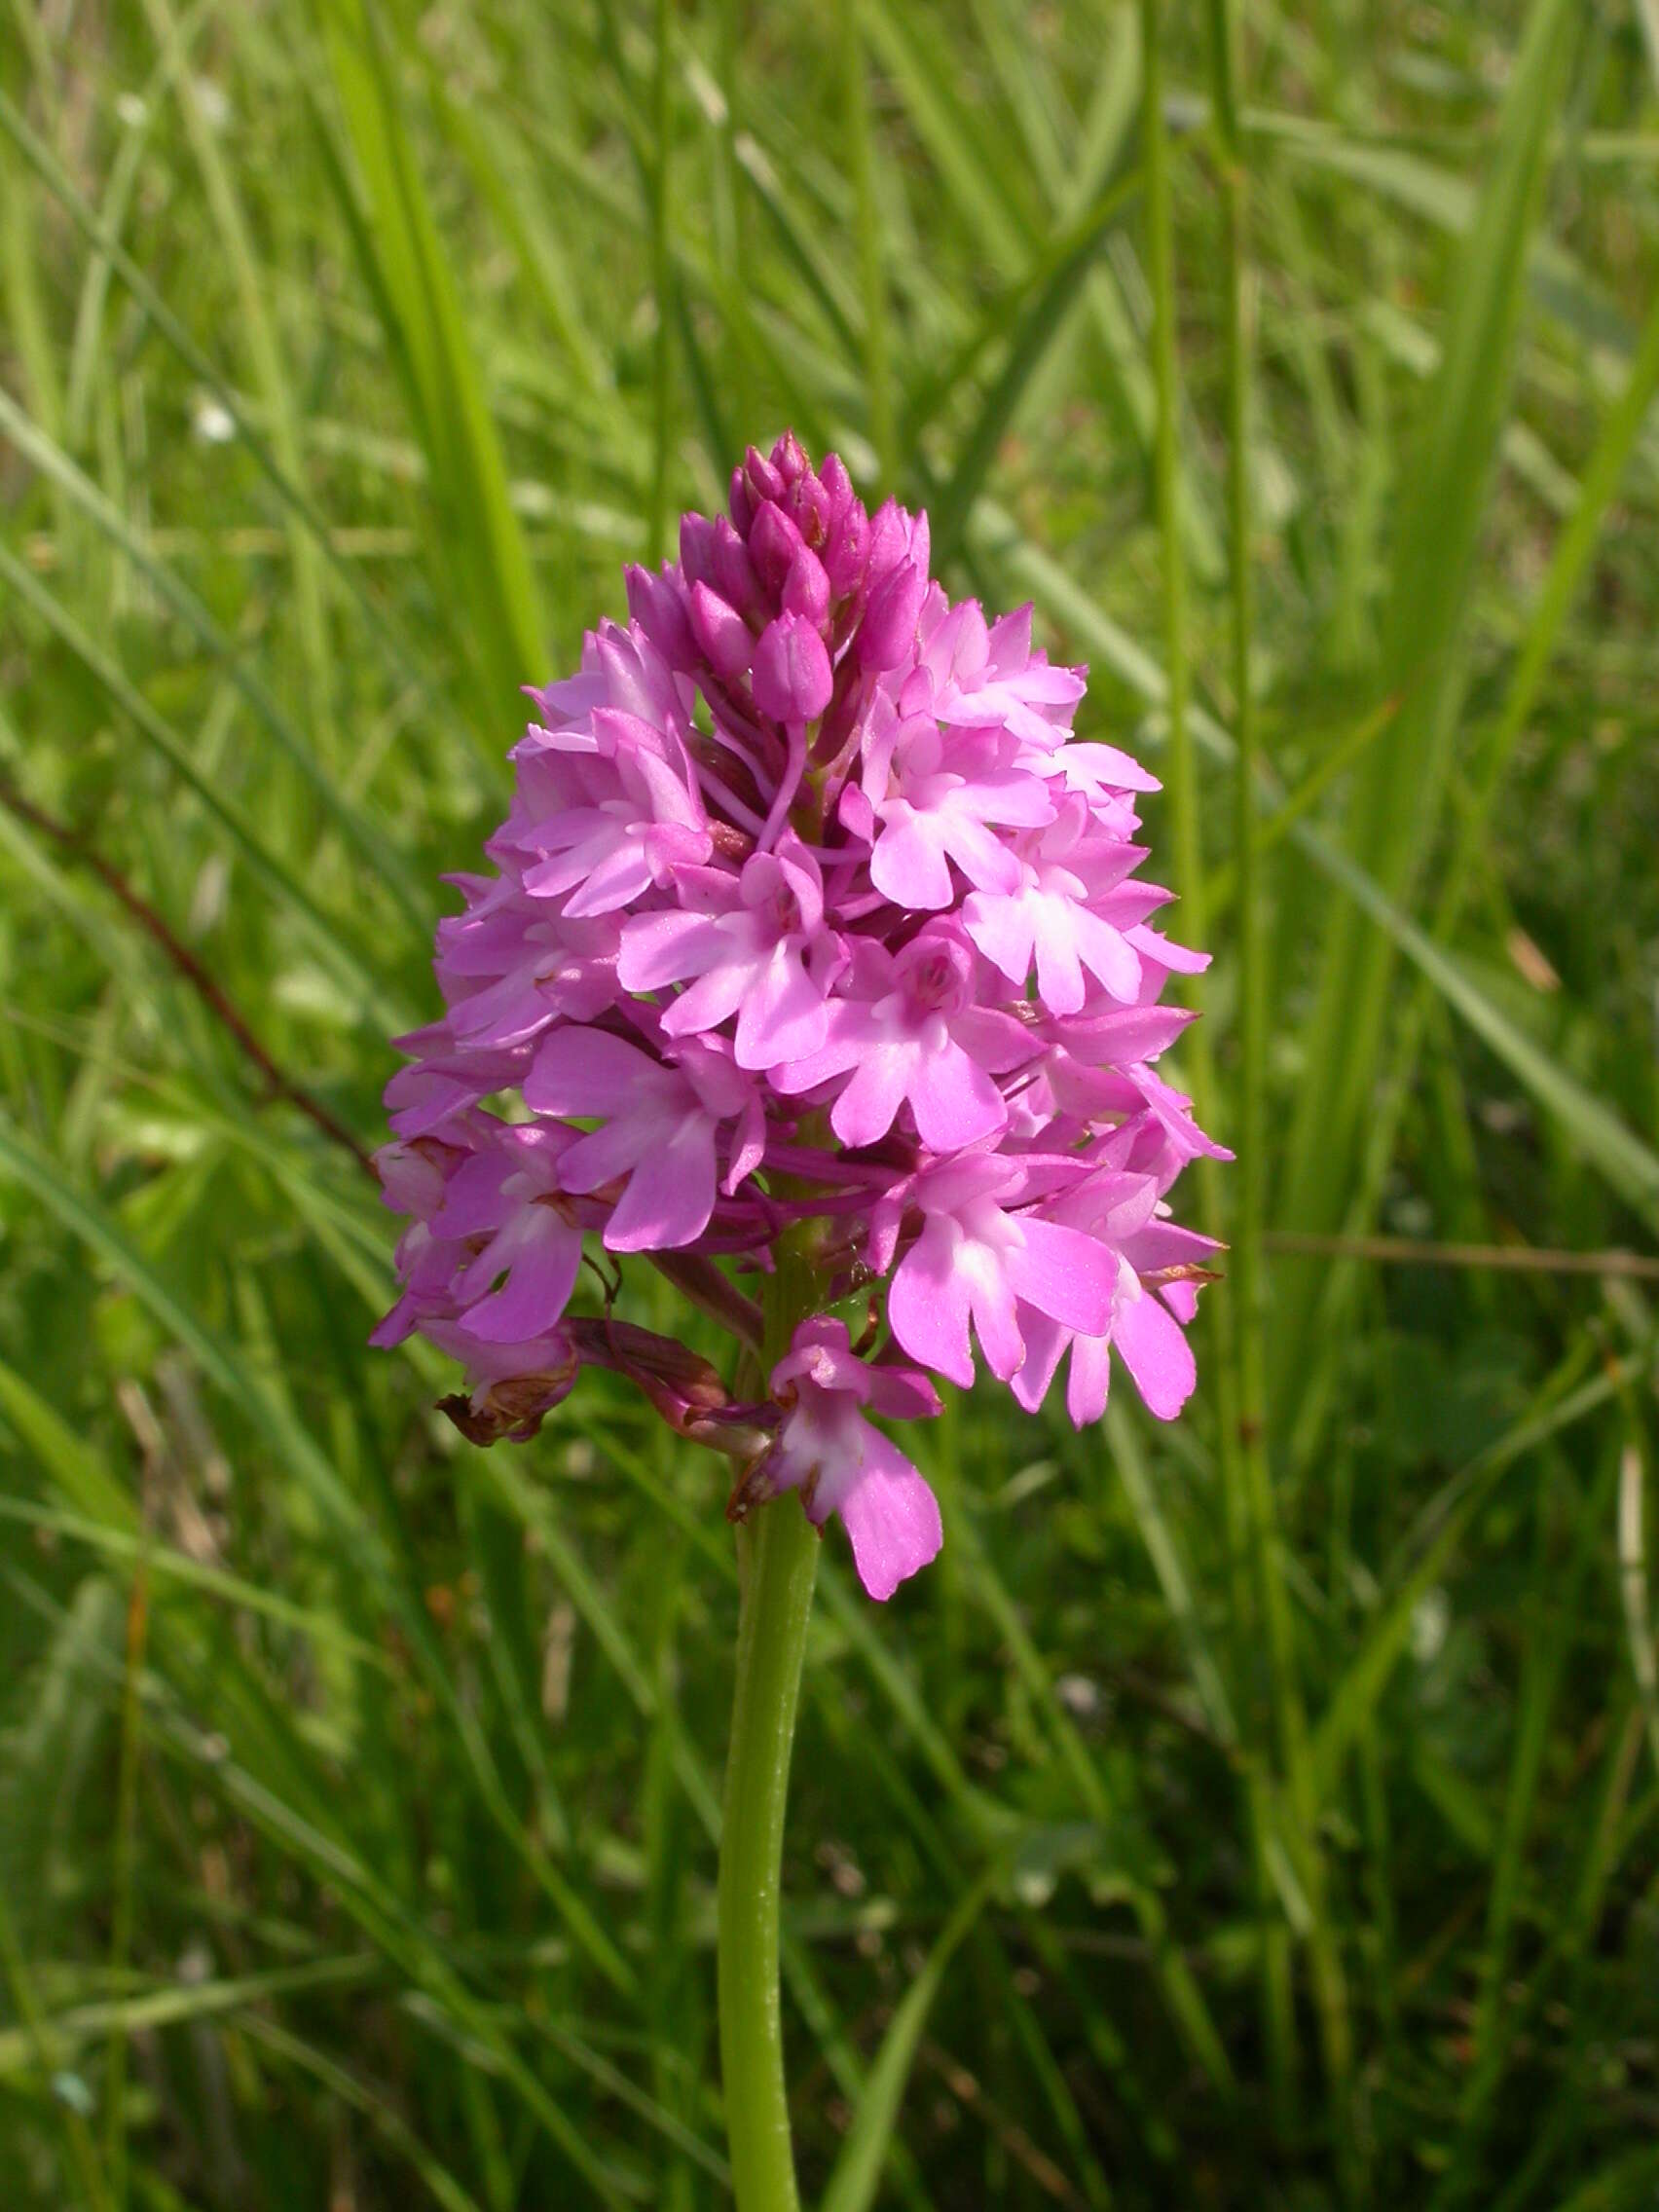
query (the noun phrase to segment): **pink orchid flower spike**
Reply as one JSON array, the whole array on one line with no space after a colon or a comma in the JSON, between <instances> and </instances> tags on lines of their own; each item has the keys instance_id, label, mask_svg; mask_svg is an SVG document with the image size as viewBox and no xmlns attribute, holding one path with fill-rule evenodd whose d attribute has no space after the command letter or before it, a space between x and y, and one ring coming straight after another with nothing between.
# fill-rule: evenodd
<instances>
[{"instance_id":1,"label":"pink orchid flower spike","mask_svg":"<svg viewBox=\"0 0 1659 2212\"><path fill-rule=\"evenodd\" d=\"M791 434L733 472L725 514L682 518L679 560L626 574L628 619L589 634L577 673L531 692L535 718L512 752L514 798L486 851L494 871L455 878L462 907L437 930L440 1016L409 1038L387 1097L396 1140L380 1157L387 1203L407 1219L397 1255L401 1293L377 1341L422 1333L466 1371L446 1408L474 1441L528 1437L595 1365L630 1381L677 1431L730 1457L740 1518L793 1491L814 1528L839 1520L865 1589L884 1601L938 1553L942 1531L931 1489L888 1429L940 1411L931 1375L969 1387L978 1359L1034 1413L1063 1367L1070 1419L1097 1420L1120 1361L1155 1416L1175 1418L1197 1380L1187 1333L1214 1248L1173 1219L1171 1192L1190 1159L1219 1153L1160 1063L1192 1016L1160 1002L1168 980L1205 964L1155 926L1169 894L1143 879L1138 806L1157 780L1104 736L1072 737L1086 678L1035 645L1029 608L989 620L973 600L952 604L931 572L928 521L891 501L870 515L835 456L817 464ZM639 1257L648 1258L738 1350L769 1346L769 1373L742 1396L708 1357L619 1310Z\"/></svg>"}]
</instances>

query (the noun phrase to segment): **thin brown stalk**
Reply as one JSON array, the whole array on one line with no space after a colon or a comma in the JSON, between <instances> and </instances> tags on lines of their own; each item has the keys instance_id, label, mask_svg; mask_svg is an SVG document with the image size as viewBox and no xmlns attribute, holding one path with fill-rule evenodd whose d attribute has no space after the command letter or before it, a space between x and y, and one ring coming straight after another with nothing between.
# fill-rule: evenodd
<instances>
[{"instance_id":1,"label":"thin brown stalk","mask_svg":"<svg viewBox=\"0 0 1659 2212\"><path fill-rule=\"evenodd\" d=\"M95 875L151 939L256 1069L269 1095L289 1102L334 1143L350 1153L366 1174L375 1174L371 1156L327 1107L282 1071L203 962L176 935L163 916L82 833L25 797L10 779L0 774L0 803Z\"/></svg>"},{"instance_id":2,"label":"thin brown stalk","mask_svg":"<svg viewBox=\"0 0 1659 2212\"><path fill-rule=\"evenodd\" d=\"M1374 1263L1659 1281L1659 1258L1617 1249L1583 1251L1514 1245L1446 1242L1383 1235L1347 1235L1268 1231L1263 1238L1267 1249L1291 1256L1355 1260Z\"/></svg>"}]
</instances>

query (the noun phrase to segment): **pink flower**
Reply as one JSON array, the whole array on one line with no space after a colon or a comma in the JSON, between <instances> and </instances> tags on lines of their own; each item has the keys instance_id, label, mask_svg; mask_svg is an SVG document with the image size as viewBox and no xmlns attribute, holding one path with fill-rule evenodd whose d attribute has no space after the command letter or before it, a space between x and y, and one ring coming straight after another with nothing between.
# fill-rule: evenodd
<instances>
[{"instance_id":1,"label":"pink flower","mask_svg":"<svg viewBox=\"0 0 1659 2212\"><path fill-rule=\"evenodd\" d=\"M516 891L462 879L462 888L473 903L470 912L439 923L436 969L449 1003L449 1030L458 1047L468 1050L506 1048L525 1043L561 1016L583 1021L611 1005L621 924L610 914L579 925L568 916L551 915Z\"/></svg>"},{"instance_id":2,"label":"pink flower","mask_svg":"<svg viewBox=\"0 0 1659 2212\"><path fill-rule=\"evenodd\" d=\"M570 919L608 913L631 904L654 885L670 881L674 867L707 861L712 847L704 812L679 734L662 732L616 709L596 709L578 738L563 731L544 735L542 755L567 755L562 773L544 779L550 811L540 820L508 827L494 843L498 852L509 846L530 860L518 877L524 891L535 900L560 899Z\"/></svg>"},{"instance_id":3,"label":"pink flower","mask_svg":"<svg viewBox=\"0 0 1659 2212\"><path fill-rule=\"evenodd\" d=\"M912 1195L924 1217L924 1229L895 1272L888 1304L889 1321L899 1342L911 1356L966 1387L975 1378L968 1332L971 1320L991 1371L1006 1382L1018 1372L1027 1356L1018 1315L1022 1304L1063 1326L1091 1335L1104 1332L1111 1317L1116 1272L1110 1253L1085 1233L1015 1209L1024 1194L1026 1173L1015 1161L971 1154L923 1175Z\"/></svg>"},{"instance_id":4,"label":"pink flower","mask_svg":"<svg viewBox=\"0 0 1659 2212\"><path fill-rule=\"evenodd\" d=\"M816 1049L825 1034L825 992L809 971L812 957L822 967L835 958L835 940L825 931L822 882L817 865L790 832L775 852L753 854L736 879L714 870L681 872L681 909L640 916L625 925L618 974L627 989L644 992L694 977L698 980L672 1001L663 1016L664 1034L677 1037L704 1033L736 1016L734 1047L739 1067L761 1070Z\"/></svg>"},{"instance_id":5,"label":"pink flower","mask_svg":"<svg viewBox=\"0 0 1659 2212\"><path fill-rule=\"evenodd\" d=\"M868 761L863 791L849 787L841 800L841 820L854 833L874 840L868 867L871 880L896 905L937 910L956 904L958 896L949 862L973 884L1012 891L1020 883L1019 863L996 832L1000 827L1037 825L1051 821L1054 809L1041 781L998 762L999 745L984 733L962 734L947 745L947 732L930 714L918 713L895 723L886 739L878 739Z\"/></svg>"},{"instance_id":6,"label":"pink flower","mask_svg":"<svg viewBox=\"0 0 1659 2212\"><path fill-rule=\"evenodd\" d=\"M464 1310L458 1324L468 1336L494 1344L519 1343L545 1335L563 1316L580 1265L583 1229L561 1179L560 1158L570 1147L570 1133L554 1126L533 1125L504 1129L491 1150L469 1158L450 1179L429 1224L433 1237L466 1245L475 1252L456 1277L455 1296Z\"/></svg>"},{"instance_id":7,"label":"pink flower","mask_svg":"<svg viewBox=\"0 0 1659 2212\"><path fill-rule=\"evenodd\" d=\"M1011 1016L974 1004L976 963L971 945L948 924L929 927L896 956L872 940L860 940L853 953L860 971L827 1011L825 1042L819 1050L778 1071L775 1079L786 1093L836 1088L830 1125L844 1144L858 1149L885 1137L902 1106L909 1106L919 1139L931 1152L950 1153L997 1134L1007 1124L1007 1109L994 1078L1032 1057L1037 1048L1022 1025Z\"/></svg>"},{"instance_id":8,"label":"pink flower","mask_svg":"<svg viewBox=\"0 0 1659 2212\"><path fill-rule=\"evenodd\" d=\"M1087 1000L1086 969L1113 1001L1134 1005L1141 995L1142 971L1136 946L1126 933L1165 896L1135 884L1126 906L1120 897L1128 871L1145 856L1140 848L1098 835L1085 800L1073 795L1049 829L1024 842L1010 883L978 887L964 903L964 922L975 944L1010 980L1023 987L1035 964L1039 997L1053 1014L1080 1013Z\"/></svg>"},{"instance_id":9,"label":"pink flower","mask_svg":"<svg viewBox=\"0 0 1659 2212\"><path fill-rule=\"evenodd\" d=\"M539 1113L603 1118L601 1127L570 1144L559 1164L564 1189L586 1194L620 1179L623 1185L603 1234L610 1250L676 1249L695 1241L707 1226L716 1201L717 1131L729 1119L741 1122L726 1183L734 1188L757 1154L758 1102L739 1072L714 1049L691 1043L669 1064L608 1032L567 1027L543 1043L523 1084L525 1102Z\"/></svg>"},{"instance_id":10,"label":"pink flower","mask_svg":"<svg viewBox=\"0 0 1659 2212\"><path fill-rule=\"evenodd\" d=\"M1116 1252L1117 1270L1107 1325L1092 1331L1070 1326L1040 1310L1021 1316L1029 1362L1011 1382L1016 1400L1029 1411L1037 1411L1068 1347L1071 1354L1066 1410L1079 1428L1101 1418L1108 1398L1110 1351L1115 1346L1149 1411L1165 1421L1177 1417L1196 1384L1196 1364L1182 1328L1193 1318L1197 1283L1207 1278L1206 1264L1217 1248L1212 1241L1162 1218L1156 1177L1119 1172L1094 1178L1061 1200L1058 1209L1071 1223L1088 1224L1094 1238Z\"/></svg>"},{"instance_id":11,"label":"pink flower","mask_svg":"<svg viewBox=\"0 0 1659 2212\"><path fill-rule=\"evenodd\" d=\"M884 1601L907 1578L936 1556L943 1539L940 1513L933 1492L908 1458L865 1418L865 1408L893 1419L930 1418L942 1410L931 1383L913 1370L866 1362L853 1354L843 1321L818 1316L796 1327L790 1351L772 1370L771 1388L784 1413L776 1441L752 1474L745 1502L798 1488L809 1519L818 1527L838 1512L848 1532L859 1576L870 1597Z\"/></svg>"},{"instance_id":12,"label":"pink flower","mask_svg":"<svg viewBox=\"0 0 1659 2212\"><path fill-rule=\"evenodd\" d=\"M588 1364L627 1377L676 1430L740 1460L734 1511L794 1488L817 1523L839 1511L867 1589L883 1597L939 1548L938 1511L922 1478L867 1414L905 1419L938 1411L931 1384L881 1351L882 1323L907 1358L966 1387L977 1356L1035 1409L1068 1357L1067 1408L1078 1422L1099 1417L1116 1355L1156 1414L1171 1418L1194 1387L1186 1335L1211 1248L1169 1218L1168 1195L1191 1158L1219 1153L1158 1064L1190 1016L1159 1003L1170 977L1205 964L1151 926L1169 895L1142 879L1137 802L1156 781L1117 747L1070 738L1085 677L1034 647L1029 608L992 621L931 579L928 521L890 502L870 517L833 455L817 467L789 435L733 472L726 515L682 517L679 562L626 575L630 619L588 636L577 674L531 692L535 718L512 752L514 797L487 851L496 872L456 877L463 910L439 924L435 969L443 1015L400 1043L410 1059L386 1093L397 1140L381 1157L387 1200L408 1222L397 1251L402 1293L376 1341L421 1332L466 1368L467 1389L445 1406L474 1442L529 1435ZM802 1319L764 1405L739 1403L707 1360L612 1310L627 1292L612 1255L644 1255L746 1347L761 1341L761 1311L742 1284L774 1282L782 1237L822 1310ZM856 1293L872 1301L872 1357L854 1350L830 1309Z\"/></svg>"}]
</instances>

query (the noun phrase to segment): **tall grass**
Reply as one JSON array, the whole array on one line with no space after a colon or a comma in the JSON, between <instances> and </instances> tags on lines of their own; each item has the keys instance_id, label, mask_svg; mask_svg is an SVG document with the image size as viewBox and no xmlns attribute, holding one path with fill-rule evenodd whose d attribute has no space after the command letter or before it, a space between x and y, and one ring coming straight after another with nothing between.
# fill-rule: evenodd
<instances>
[{"instance_id":1,"label":"tall grass","mask_svg":"<svg viewBox=\"0 0 1659 2212\"><path fill-rule=\"evenodd\" d=\"M794 2128L806 2198L825 2205L1638 2205L1651 2200L1658 1777L1651 1562L1659 1159L1654 612L1659 608L1659 109L1642 14L1540 0L1496 10L846 0L821 15L770 7L68 0L0 21L0 2192L6 2206L718 2204L728 2199L714 2025L714 1865L737 1596L719 1476L598 1379L526 1450L470 1451L432 1414L443 1363L364 1348L389 1289L390 1228L353 1152L377 1141L389 1035L430 1013L429 928L498 808L523 683L569 662L637 559L783 424L845 451L866 491L927 501L952 587L1034 602L1051 649L1092 664L1088 727L1144 744L1167 779L1149 831L1214 963L1178 1069L1240 1157L1190 1198L1231 1243L1190 1418L1162 1432L1121 1391L1098 1434L971 1401L923 1441L948 1530L940 1567L876 1611L827 1546L807 1652L782 1940Z\"/></svg>"}]
</instances>

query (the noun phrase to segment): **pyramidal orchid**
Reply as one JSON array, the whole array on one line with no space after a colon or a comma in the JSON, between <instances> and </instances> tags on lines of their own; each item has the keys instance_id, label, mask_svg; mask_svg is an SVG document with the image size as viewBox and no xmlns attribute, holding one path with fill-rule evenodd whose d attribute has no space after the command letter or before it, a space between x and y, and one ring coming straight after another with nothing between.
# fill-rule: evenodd
<instances>
[{"instance_id":1,"label":"pyramidal orchid","mask_svg":"<svg viewBox=\"0 0 1659 2212\"><path fill-rule=\"evenodd\" d=\"M786 1239L812 1290L755 1387L701 1424L737 1461L732 1515L796 1487L815 1522L840 1515L865 1587L882 1599L939 1550L940 1522L919 1473L864 1413L902 1422L937 1409L925 1370L967 1386L979 1359L1033 1410L1070 1353L1066 1405L1078 1422L1099 1418L1115 1353L1155 1414L1172 1417L1194 1384L1184 1332L1210 1247L1169 1221L1165 1196L1187 1159L1212 1147L1152 1066L1184 1018L1158 1004L1169 976L1204 965L1153 926L1168 895L1141 879L1136 801L1157 784L1127 753L1069 739L1085 678L1033 648L1029 608L991 621L930 578L927 519L889 503L869 517L834 456L816 468L789 435L734 472L726 516L683 518L678 563L627 573L630 619L588 636L579 675L535 692L508 818L487 846L495 873L458 879L464 910L437 933L444 1018L403 1042L412 1061L387 1091L396 1139L380 1161L388 1202L413 1218L398 1251L404 1293L378 1341L420 1330L467 1367L453 1415L475 1441L526 1436L587 1364L617 1365L653 1392L672 1346L603 1359L569 1314L585 1238L610 1254L650 1255L759 1350L751 1286L775 1285Z\"/></svg>"},{"instance_id":2,"label":"pyramidal orchid","mask_svg":"<svg viewBox=\"0 0 1659 2212\"><path fill-rule=\"evenodd\" d=\"M1125 752L1071 737L1085 677L1033 647L1029 608L989 622L974 601L952 605L930 573L928 521L890 502L869 516L837 458L815 467L792 435L735 470L725 516L682 518L678 563L627 572L628 620L589 635L578 674L535 692L507 818L486 846L494 872L456 878L463 910L438 925L436 969L445 1014L410 1038L387 1097L395 1136L379 1158L387 1203L409 1219L397 1250L402 1295L376 1334L387 1346L420 1331L466 1371L445 1409L474 1443L528 1439L593 1366L629 1378L675 1431L728 1456L743 1590L721 1832L717 1958L726 2120L739 2212L792 2212L796 2204L778 2001L780 1862L789 1757L822 1527L838 1517L866 1591L883 1601L940 1549L940 1506L893 1429L940 1412L932 1375L968 1387L982 1364L1033 1412L1065 1369L1064 1406L1079 1426L1099 1419L1118 1363L1157 1417L1174 1418L1196 1381L1185 1333L1214 1246L1171 1219L1167 1194L1189 1159L1215 1150L1155 1065L1189 1016L1160 1003L1168 978L1205 964L1153 926L1168 895L1141 879L1137 802L1156 783ZM729 1380L695 1350L613 1314L621 1260L647 1260L732 1339Z\"/></svg>"}]
</instances>

